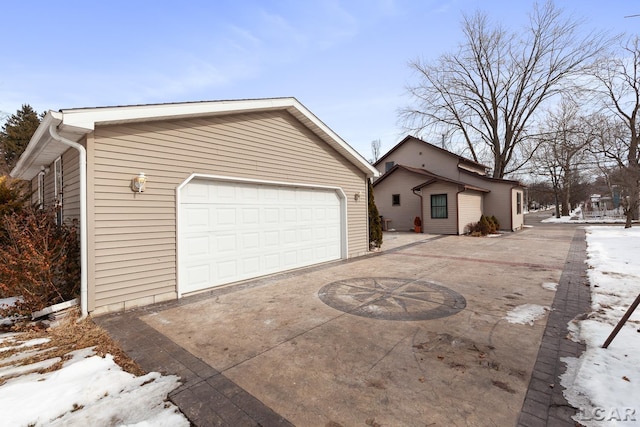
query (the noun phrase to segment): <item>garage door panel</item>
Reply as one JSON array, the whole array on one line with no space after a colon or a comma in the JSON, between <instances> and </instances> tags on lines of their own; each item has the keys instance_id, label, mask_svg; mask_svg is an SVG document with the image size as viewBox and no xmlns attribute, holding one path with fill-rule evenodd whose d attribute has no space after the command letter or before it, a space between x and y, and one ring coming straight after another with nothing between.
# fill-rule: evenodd
<instances>
[{"instance_id":1,"label":"garage door panel","mask_svg":"<svg viewBox=\"0 0 640 427\"><path fill-rule=\"evenodd\" d=\"M186 246L187 252L190 257L203 256L208 256L211 252L210 250L209 237L196 235L196 236L186 238L187 244Z\"/></svg>"},{"instance_id":2,"label":"garage door panel","mask_svg":"<svg viewBox=\"0 0 640 427\"><path fill-rule=\"evenodd\" d=\"M181 193L180 214L180 273L181 294L245 279L340 258L342 245L341 224L341 200L334 190L289 187L260 184L193 181L185 186Z\"/></svg>"},{"instance_id":3,"label":"garage door panel","mask_svg":"<svg viewBox=\"0 0 640 427\"><path fill-rule=\"evenodd\" d=\"M223 256L228 253L236 254L237 248L237 234L222 234L218 235L213 235L216 243L213 254L220 254Z\"/></svg>"},{"instance_id":4,"label":"garage door panel","mask_svg":"<svg viewBox=\"0 0 640 427\"><path fill-rule=\"evenodd\" d=\"M242 249L247 250L260 249L262 239L260 237L260 232L246 232L241 234Z\"/></svg>"},{"instance_id":5,"label":"garage door panel","mask_svg":"<svg viewBox=\"0 0 640 427\"><path fill-rule=\"evenodd\" d=\"M257 207L253 207L249 208L241 208L241 216L240 221L242 225L247 226L254 226L258 227L261 215L260 214L260 209Z\"/></svg>"}]
</instances>

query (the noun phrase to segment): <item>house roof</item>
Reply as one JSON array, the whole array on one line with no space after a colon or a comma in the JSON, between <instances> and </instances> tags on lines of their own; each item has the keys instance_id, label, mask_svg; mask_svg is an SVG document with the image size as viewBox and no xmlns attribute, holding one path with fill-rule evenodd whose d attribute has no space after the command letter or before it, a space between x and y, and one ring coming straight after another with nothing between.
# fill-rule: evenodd
<instances>
[{"instance_id":1,"label":"house roof","mask_svg":"<svg viewBox=\"0 0 640 427\"><path fill-rule=\"evenodd\" d=\"M67 109L48 111L10 175L22 179L31 179L40 171L40 167L51 163L70 147L53 139L49 132L50 126L55 126L60 135L73 141L77 142L95 129L96 125L114 124L221 115L227 114L284 110L291 114L311 131L355 165L369 177L379 176L379 172L373 167L356 151L296 99L292 97L275 98L190 102Z\"/></svg>"},{"instance_id":2,"label":"house roof","mask_svg":"<svg viewBox=\"0 0 640 427\"><path fill-rule=\"evenodd\" d=\"M489 193L490 190L479 187L460 181L450 179L430 172L424 169L411 167L399 164L395 165L379 179L373 183L374 187L387 178L397 170L403 170L428 178L425 182L411 189L415 190L431 184L435 182L445 182L455 184L463 187L466 189Z\"/></svg>"},{"instance_id":3,"label":"house roof","mask_svg":"<svg viewBox=\"0 0 640 427\"><path fill-rule=\"evenodd\" d=\"M521 182L517 180L512 180L501 178L494 178L489 176L477 174L473 172L467 170L463 168L459 168L460 171L467 174L472 176L489 182L498 183L502 182L503 183L510 184L514 186L526 187L526 185Z\"/></svg>"},{"instance_id":4,"label":"house roof","mask_svg":"<svg viewBox=\"0 0 640 427\"><path fill-rule=\"evenodd\" d=\"M381 163L391 154L397 149L410 140L414 140L418 142L422 143L432 148L440 151L452 157L457 158L460 162L468 164L477 167L487 169L491 169L487 166L479 163L475 161L461 156L444 149L413 136L408 135L401 141L379 159L373 165L374 167Z\"/></svg>"}]
</instances>

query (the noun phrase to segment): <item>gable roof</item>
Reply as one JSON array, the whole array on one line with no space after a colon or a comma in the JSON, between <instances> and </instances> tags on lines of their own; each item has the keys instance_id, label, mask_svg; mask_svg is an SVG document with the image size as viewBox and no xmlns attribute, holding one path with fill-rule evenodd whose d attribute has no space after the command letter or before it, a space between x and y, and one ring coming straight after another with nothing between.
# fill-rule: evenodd
<instances>
[{"instance_id":1,"label":"gable roof","mask_svg":"<svg viewBox=\"0 0 640 427\"><path fill-rule=\"evenodd\" d=\"M431 184L435 182L445 182L461 186L467 189L489 193L490 190L479 187L460 181L450 179L430 172L424 169L411 167L399 164L395 165L381 177L373 183L374 187L392 174L398 170L404 170L419 175L423 176L428 179L423 183L411 189L415 190Z\"/></svg>"},{"instance_id":2,"label":"gable roof","mask_svg":"<svg viewBox=\"0 0 640 427\"><path fill-rule=\"evenodd\" d=\"M40 165L48 165L68 149L68 146L52 138L49 131L51 125L55 127L60 135L77 143L86 135L95 130L96 125L114 124L221 115L228 114L286 110L322 140L341 154L369 177L379 176L379 172L373 167L356 151L296 99L292 97L283 98L273 98L153 104L104 107L51 110L46 114L11 173L12 178L31 179L40 171Z\"/></svg>"},{"instance_id":3,"label":"gable roof","mask_svg":"<svg viewBox=\"0 0 640 427\"><path fill-rule=\"evenodd\" d=\"M408 135L401 141L392 148L373 164L374 168L375 167L382 162L391 154L400 147L407 142L413 140L426 145L430 148L438 150L454 158L457 158L459 162L468 164L478 168L491 169L487 166L479 163L475 161L456 154L432 144L413 136Z\"/></svg>"},{"instance_id":4,"label":"gable roof","mask_svg":"<svg viewBox=\"0 0 640 427\"><path fill-rule=\"evenodd\" d=\"M521 182L517 180L513 180L501 178L496 178L489 176L477 174L471 171L469 171L463 168L459 168L459 171L480 179L490 182L495 183L501 183L510 184L514 186L526 187L526 185Z\"/></svg>"}]
</instances>

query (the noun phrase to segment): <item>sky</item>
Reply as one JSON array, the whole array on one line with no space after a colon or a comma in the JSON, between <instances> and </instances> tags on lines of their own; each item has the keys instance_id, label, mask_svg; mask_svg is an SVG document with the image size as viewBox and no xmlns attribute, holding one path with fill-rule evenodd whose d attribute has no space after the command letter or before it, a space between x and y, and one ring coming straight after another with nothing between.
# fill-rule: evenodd
<instances>
[{"instance_id":1,"label":"sky","mask_svg":"<svg viewBox=\"0 0 640 427\"><path fill-rule=\"evenodd\" d=\"M14 1L3 3L0 36L4 46L0 67L0 114L13 114L25 103L40 111L72 108L173 102L279 97L295 97L335 132L367 159L371 157L371 141L380 139L383 154L407 135L398 117L398 110L411 104L405 87L418 81L407 63L420 57L430 61L454 50L463 41L460 23L463 15L483 11L493 20L515 30L526 22L534 0L317 0L199 0L195 1L138 0L82 1L70 0L55 2L36 0L30 2ZM584 20L584 30L638 33L640 17L624 17L640 13L640 2L625 0L558 0L554 3L571 16Z\"/></svg>"}]
</instances>

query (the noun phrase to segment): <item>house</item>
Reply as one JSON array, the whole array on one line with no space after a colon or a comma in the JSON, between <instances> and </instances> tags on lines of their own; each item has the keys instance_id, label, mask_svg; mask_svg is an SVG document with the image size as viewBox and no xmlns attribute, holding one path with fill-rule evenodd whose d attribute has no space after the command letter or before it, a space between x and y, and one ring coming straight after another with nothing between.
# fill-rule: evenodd
<instances>
[{"instance_id":1,"label":"house","mask_svg":"<svg viewBox=\"0 0 640 427\"><path fill-rule=\"evenodd\" d=\"M367 180L377 175L377 170L295 98L263 99L68 109L48 112L10 175L31 181L35 204L58 206L59 221L80 221L82 247L82 312L98 314L168 300L234 282L319 263L358 256L368 252Z\"/></svg>"},{"instance_id":2,"label":"house","mask_svg":"<svg viewBox=\"0 0 640 427\"><path fill-rule=\"evenodd\" d=\"M502 229L514 231L524 226L523 205L523 185L517 181L492 178L486 175L488 167L411 136L407 136L374 164L382 176L373 183L377 208L383 218L383 227L399 230L412 230L415 217L420 217L422 221L422 231L426 233L443 234L466 234L468 223L477 222L481 215L496 216Z\"/></svg>"}]
</instances>

